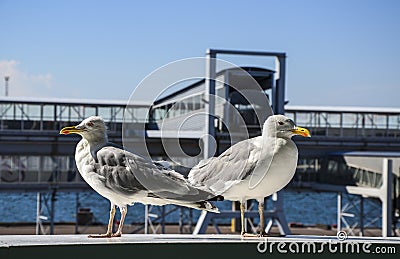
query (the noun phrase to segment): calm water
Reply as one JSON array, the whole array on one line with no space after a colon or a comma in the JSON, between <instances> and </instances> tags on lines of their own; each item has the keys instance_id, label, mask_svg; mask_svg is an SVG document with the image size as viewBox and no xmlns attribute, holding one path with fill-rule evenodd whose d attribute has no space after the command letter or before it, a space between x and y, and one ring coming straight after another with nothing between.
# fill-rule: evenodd
<instances>
[{"instance_id":1,"label":"calm water","mask_svg":"<svg viewBox=\"0 0 400 259\"><path fill-rule=\"evenodd\" d=\"M291 190L283 192L284 202L284 206L288 222L296 222L306 224L336 224L337 198L335 193L298 192ZM23 193L19 194L11 193L0 193L0 208L2 208L0 215L0 222L36 222L36 193ZM84 192L79 194L79 199L80 207L90 208L94 215L96 221L107 225L110 205L106 199L93 192ZM55 214L55 222L75 222L76 198L76 194L59 192L57 196ZM128 208L126 223L139 222L144 222L144 206L140 204L136 204ZM364 204L365 212L371 218L378 217L380 214L379 204L366 200ZM179 213L177 210L166 218L166 222L178 222L179 218ZM214 203L222 210L231 208L231 202L227 201ZM193 210L194 221L199 215L199 211ZM377 227L380 223L379 220L372 225ZM349 201L349 197L344 196L344 202ZM229 220L221 220L224 222L229 222ZM166 208L168 211L171 207ZM48 214L45 211L44 215Z\"/></svg>"}]
</instances>

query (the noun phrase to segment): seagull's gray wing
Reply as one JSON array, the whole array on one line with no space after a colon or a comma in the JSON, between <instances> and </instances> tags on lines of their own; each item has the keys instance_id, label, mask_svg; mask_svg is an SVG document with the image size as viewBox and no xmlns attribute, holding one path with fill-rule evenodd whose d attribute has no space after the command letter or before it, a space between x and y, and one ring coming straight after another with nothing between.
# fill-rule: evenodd
<instances>
[{"instance_id":1,"label":"seagull's gray wing","mask_svg":"<svg viewBox=\"0 0 400 259\"><path fill-rule=\"evenodd\" d=\"M192 168L188 176L189 181L196 186L205 186L217 195L221 194L234 184L244 179L250 175L254 169L257 163L260 154L262 137L257 137L239 142L232 146L220 155L220 156L202 160L199 164Z\"/></svg>"},{"instance_id":2,"label":"seagull's gray wing","mask_svg":"<svg viewBox=\"0 0 400 259\"><path fill-rule=\"evenodd\" d=\"M141 156L121 149L114 146L106 146L97 151L96 155L98 162L98 167L96 171L102 176L105 186L124 195L129 196L139 191L148 191L148 196L155 197L159 197L164 199L189 202L206 200L215 197L211 193L201 190L193 186L180 174L171 169L164 167L161 163L156 163Z\"/></svg>"}]
</instances>

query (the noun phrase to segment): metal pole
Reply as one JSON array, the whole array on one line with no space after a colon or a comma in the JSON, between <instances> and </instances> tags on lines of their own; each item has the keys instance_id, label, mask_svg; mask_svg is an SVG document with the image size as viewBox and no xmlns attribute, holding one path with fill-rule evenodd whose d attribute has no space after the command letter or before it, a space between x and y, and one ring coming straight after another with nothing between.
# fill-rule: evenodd
<instances>
[{"instance_id":1,"label":"metal pole","mask_svg":"<svg viewBox=\"0 0 400 259\"><path fill-rule=\"evenodd\" d=\"M359 219L360 223L360 231L359 235L362 236L364 236L364 218L363 220L364 216L364 198L361 194L360 197L360 215Z\"/></svg>"},{"instance_id":2,"label":"metal pole","mask_svg":"<svg viewBox=\"0 0 400 259\"><path fill-rule=\"evenodd\" d=\"M341 218L342 214L341 216L342 210L342 193L340 192L338 192L337 199L337 232L341 231Z\"/></svg>"},{"instance_id":3,"label":"metal pole","mask_svg":"<svg viewBox=\"0 0 400 259\"><path fill-rule=\"evenodd\" d=\"M215 134L214 116L215 112L215 88L216 66L216 53L212 50L208 49L206 55L206 67L205 90L205 94L204 98L205 106L206 117L205 124L206 135L204 139L204 155L203 153L205 159L214 156L216 145L215 138L214 140Z\"/></svg>"},{"instance_id":4,"label":"metal pole","mask_svg":"<svg viewBox=\"0 0 400 259\"><path fill-rule=\"evenodd\" d=\"M383 191L381 199L382 203L382 237L390 237L391 235L392 213L392 171L393 161L390 159L385 158L384 160L383 158L383 173L382 177L383 177L382 185Z\"/></svg>"},{"instance_id":5,"label":"metal pole","mask_svg":"<svg viewBox=\"0 0 400 259\"><path fill-rule=\"evenodd\" d=\"M41 220L40 216L41 212L41 194L39 191L37 194L37 203L36 220L36 235L40 235L40 228Z\"/></svg>"},{"instance_id":6,"label":"metal pole","mask_svg":"<svg viewBox=\"0 0 400 259\"><path fill-rule=\"evenodd\" d=\"M273 108L274 114L284 114L285 110L284 108L285 100L284 101L285 95L285 83L286 61L286 57L284 56L277 56L276 59L276 69L278 72L278 77L279 77L274 85L273 92Z\"/></svg>"},{"instance_id":7,"label":"metal pole","mask_svg":"<svg viewBox=\"0 0 400 259\"><path fill-rule=\"evenodd\" d=\"M392 226L392 230L396 237L396 219L394 213L399 209L400 209L398 196L399 194L398 189L397 178L393 179L393 204L392 211L393 211L392 215L393 219L392 217L393 222Z\"/></svg>"},{"instance_id":8,"label":"metal pole","mask_svg":"<svg viewBox=\"0 0 400 259\"><path fill-rule=\"evenodd\" d=\"M148 230L149 212L149 205L146 204L145 207L145 221L144 234L149 234Z\"/></svg>"}]
</instances>

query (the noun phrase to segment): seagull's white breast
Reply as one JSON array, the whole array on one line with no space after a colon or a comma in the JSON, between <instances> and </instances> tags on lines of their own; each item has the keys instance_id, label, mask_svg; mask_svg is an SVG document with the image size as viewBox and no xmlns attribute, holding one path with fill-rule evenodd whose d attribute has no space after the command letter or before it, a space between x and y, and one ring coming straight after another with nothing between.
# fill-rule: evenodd
<instances>
[{"instance_id":1,"label":"seagull's white breast","mask_svg":"<svg viewBox=\"0 0 400 259\"><path fill-rule=\"evenodd\" d=\"M227 191L221 194L226 198L224 199L243 201L250 199L255 199L260 200L280 190L288 184L294 175L297 166L298 152L297 148L294 142L289 139L278 138L273 140L274 142L274 148L264 149L260 152L257 164L253 172L247 177L227 190Z\"/></svg>"},{"instance_id":2,"label":"seagull's white breast","mask_svg":"<svg viewBox=\"0 0 400 259\"><path fill-rule=\"evenodd\" d=\"M115 192L111 189L106 187L103 180L104 176L101 175L96 172L96 162L91 155L89 146L88 142L83 138L76 146L75 159L78 170L84 180L98 193L102 196L108 199L113 203L121 207L129 204L133 204L133 200L132 197L127 197Z\"/></svg>"}]
</instances>

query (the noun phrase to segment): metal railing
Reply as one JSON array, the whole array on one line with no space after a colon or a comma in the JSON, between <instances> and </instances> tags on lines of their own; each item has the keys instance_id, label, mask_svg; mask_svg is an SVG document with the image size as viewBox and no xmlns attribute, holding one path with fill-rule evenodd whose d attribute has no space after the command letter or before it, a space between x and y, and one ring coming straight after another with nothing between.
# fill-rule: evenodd
<instances>
[{"instance_id":1,"label":"metal railing","mask_svg":"<svg viewBox=\"0 0 400 259\"><path fill-rule=\"evenodd\" d=\"M296 124L306 127L310 130L313 136L332 137L363 137L386 138L400 138L400 109L370 108L336 107L311 107L293 106L286 109L284 114L293 119Z\"/></svg>"},{"instance_id":2,"label":"metal railing","mask_svg":"<svg viewBox=\"0 0 400 259\"><path fill-rule=\"evenodd\" d=\"M94 100L87 101L81 100L73 100L60 102L56 99L40 99L36 100L26 99L16 99L0 98L0 130L12 130L27 131L31 130L35 131L58 130L63 126L79 122L88 117L93 115L100 116L111 125L110 130L120 131L123 122L138 123L146 123L149 105L145 104L131 105L127 106L124 102L110 101L110 103L98 102Z\"/></svg>"}]
</instances>

